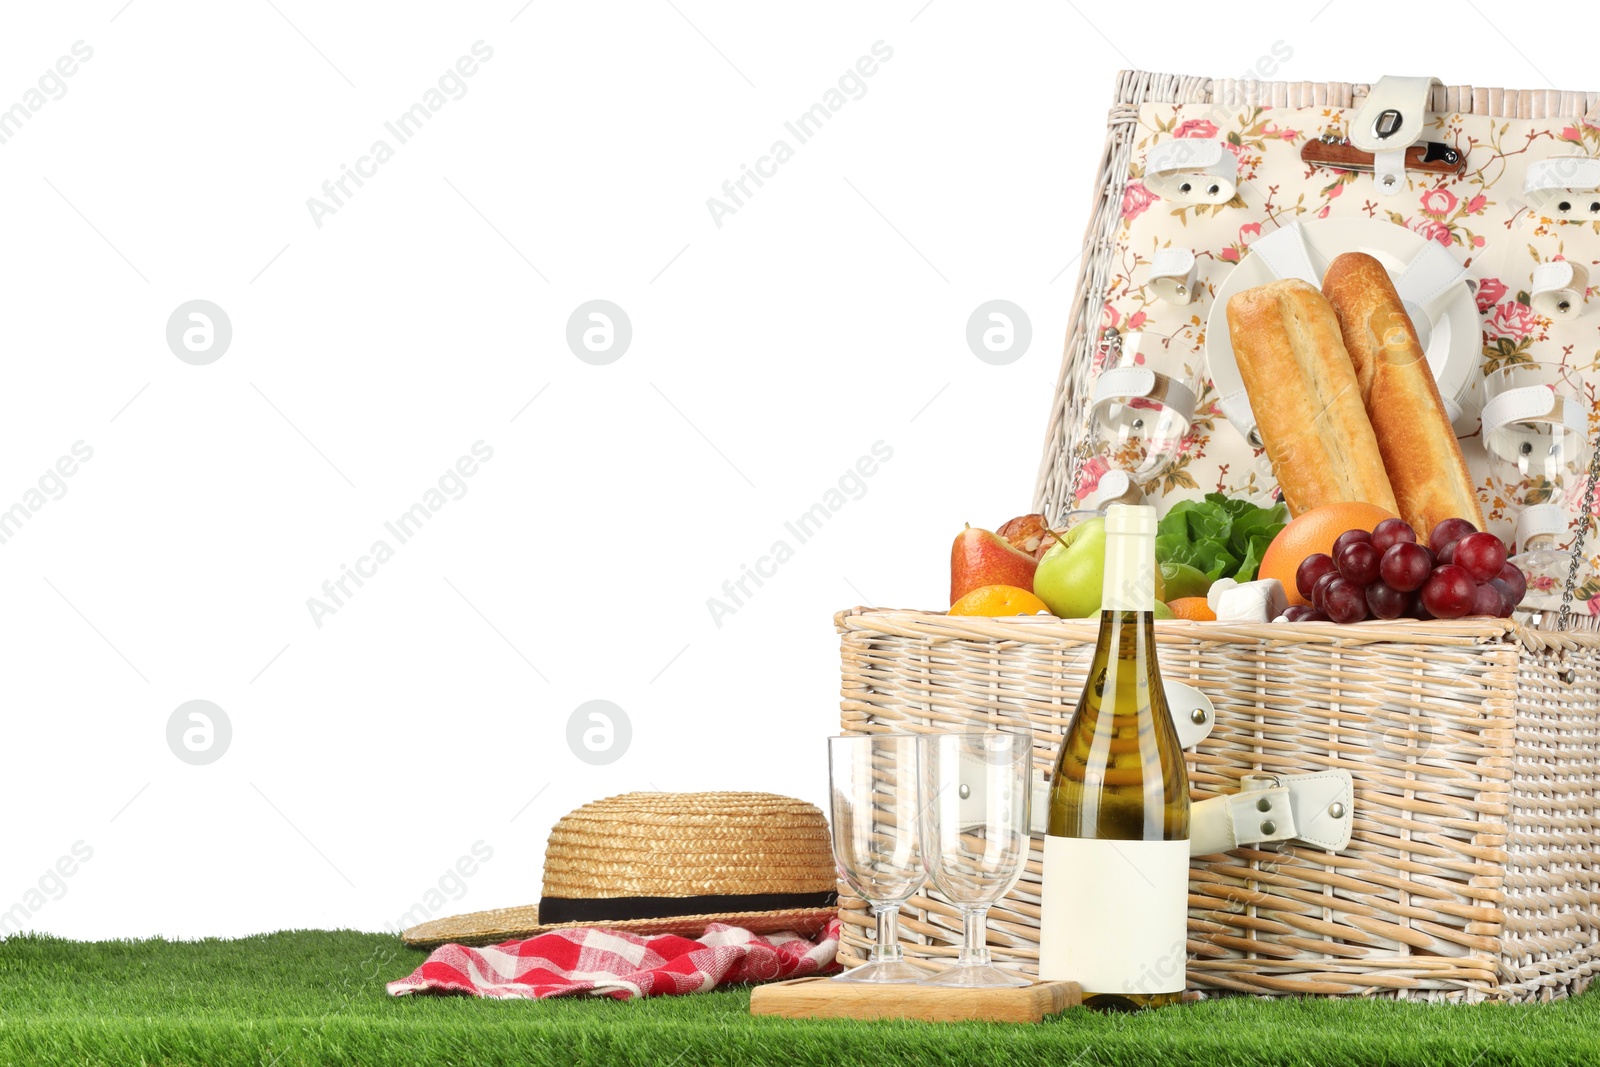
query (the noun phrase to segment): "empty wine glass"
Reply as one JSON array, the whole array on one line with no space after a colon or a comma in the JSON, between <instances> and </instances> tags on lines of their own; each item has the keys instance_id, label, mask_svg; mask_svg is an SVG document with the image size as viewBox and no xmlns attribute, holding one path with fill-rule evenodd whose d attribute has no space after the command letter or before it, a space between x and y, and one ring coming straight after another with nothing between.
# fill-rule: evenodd
<instances>
[{"instance_id":1,"label":"empty wine glass","mask_svg":"<svg viewBox=\"0 0 1600 1067\"><path fill-rule=\"evenodd\" d=\"M1482 437L1489 460L1489 473L1498 496L1504 501L1514 523L1511 539L1519 553L1510 560L1524 572L1530 593L1552 593L1565 584L1570 564L1569 546L1586 479L1590 455L1587 429L1589 407L1569 369L1554 364L1524 363L1497 368L1485 376L1486 401L1482 415ZM1578 584L1588 576L1586 566Z\"/></svg>"},{"instance_id":2,"label":"empty wine glass","mask_svg":"<svg viewBox=\"0 0 1600 1067\"><path fill-rule=\"evenodd\" d=\"M1188 346L1164 343L1161 337L1136 331L1120 333L1114 328L1105 331L1099 370L1092 387L1090 436L1098 454L1090 465L1100 467L1093 491L1087 495L1087 506L1101 508L1112 502L1143 503L1145 489L1177 465L1185 449L1196 412L1201 360Z\"/></svg>"},{"instance_id":3,"label":"empty wine glass","mask_svg":"<svg viewBox=\"0 0 1600 1067\"><path fill-rule=\"evenodd\" d=\"M867 902L877 922L877 940L867 963L835 976L834 980L871 983L917 982L928 976L926 971L905 961L898 939L898 909L926 880L919 840L918 805L918 737L912 734L878 734L829 738L832 843L837 870L846 883Z\"/></svg>"},{"instance_id":4,"label":"empty wine glass","mask_svg":"<svg viewBox=\"0 0 1600 1067\"><path fill-rule=\"evenodd\" d=\"M923 984L972 988L1031 985L1032 980L993 966L987 944L987 914L991 905L1002 899L1017 882L1030 851L1031 734L1001 730L935 734L921 738L922 837L924 862L935 885L963 914L963 938L957 964Z\"/></svg>"}]
</instances>

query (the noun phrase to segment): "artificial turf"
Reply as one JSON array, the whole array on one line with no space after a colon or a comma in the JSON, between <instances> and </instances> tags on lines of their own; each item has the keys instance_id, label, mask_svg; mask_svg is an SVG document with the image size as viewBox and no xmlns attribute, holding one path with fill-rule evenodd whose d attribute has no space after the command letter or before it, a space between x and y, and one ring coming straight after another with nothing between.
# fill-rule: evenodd
<instances>
[{"instance_id":1,"label":"artificial turf","mask_svg":"<svg viewBox=\"0 0 1600 1067\"><path fill-rule=\"evenodd\" d=\"M748 988L626 1002L569 998L541 1001L483 1001L459 997L388 997L382 983L409 973L425 956L390 936L345 931L292 931L228 941L75 942L25 935L0 942L0 1064L112 1064L289 1067L301 1064L681 1065L771 1063L794 1067L878 1064L952 1065L1239 1064L1446 1064L1462 1067L1600 1062L1600 993L1539 1005L1432 1005L1374 1001L1226 997L1134 1016L1105 1016L1077 1009L1039 1025L812 1022L750 1018Z\"/></svg>"}]
</instances>

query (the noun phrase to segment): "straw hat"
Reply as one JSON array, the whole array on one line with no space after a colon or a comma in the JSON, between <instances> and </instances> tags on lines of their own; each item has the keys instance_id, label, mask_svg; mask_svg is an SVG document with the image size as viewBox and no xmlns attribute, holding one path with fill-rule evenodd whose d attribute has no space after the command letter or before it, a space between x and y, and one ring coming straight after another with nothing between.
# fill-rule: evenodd
<instances>
[{"instance_id":1,"label":"straw hat","mask_svg":"<svg viewBox=\"0 0 1600 1067\"><path fill-rule=\"evenodd\" d=\"M711 922L725 922L759 932L791 930L814 935L836 914L836 879L827 824L821 812L810 803L771 794L750 792L644 793L622 794L586 804L559 820L548 839L541 904L476 912L429 921L402 932L407 945L429 947L445 943L492 944L567 927L596 926L648 934L675 933L696 937Z\"/></svg>"}]
</instances>

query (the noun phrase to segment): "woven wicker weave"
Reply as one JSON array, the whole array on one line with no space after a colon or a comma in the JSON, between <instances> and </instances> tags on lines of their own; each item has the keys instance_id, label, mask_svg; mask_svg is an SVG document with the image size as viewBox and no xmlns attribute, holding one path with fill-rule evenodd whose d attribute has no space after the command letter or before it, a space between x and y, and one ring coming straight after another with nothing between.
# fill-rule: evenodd
<instances>
[{"instance_id":1,"label":"woven wicker weave","mask_svg":"<svg viewBox=\"0 0 1600 1067\"><path fill-rule=\"evenodd\" d=\"M1258 993L1373 993L1441 999L1527 999L1575 992L1600 965L1600 868L1593 849L1600 714L1600 637L1528 630L1497 619L1427 624L1369 623L1356 627L1160 622L1156 635L1164 677L1198 686L1216 703L1216 728L1188 761L1195 798L1235 792L1242 774L1344 769L1355 779L1354 834L1340 854L1309 848L1245 849L1193 861L1190 891L1189 985ZM1048 770L1082 687L1098 623L1035 619L979 619L922 612L857 609L837 616L843 651L842 725L847 732L926 731L990 724L1032 728L1038 765ZM1017 887L990 915L990 943L997 960L1036 969L1042 841ZM954 958L962 934L959 913L929 890L911 899L900 920L908 955L937 962ZM862 960L871 940L870 919L852 898L846 904L845 962Z\"/></svg>"},{"instance_id":2,"label":"woven wicker weave","mask_svg":"<svg viewBox=\"0 0 1600 1067\"><path fill-rule=\"evenodd\" d=\"M1156 625L1164 676L1200 687L1216 704L1215 729L1188 759L1194 796L1235 792L1243 774L1346 769L1355 782L1354 834L1339 854L1303 847L1247 849L1195 859L1190 868L1189 986L1253 993L1378 994L1417 999L1529 1001L1582 990L1600 964L1600 861L1594 849L1600 752L1600 634L1534 631L1498 620L1266 626L1173 622ZM1083 685L1097 623L1052 620L960 618L925 612L856 609L836 617L842 648L842 725L846 732L936 730L998 723L1033 729L1036 764L1048 771ZM1140 105L1153 102L1348 108L1366 97L1366 84L1249 83L1124 71L1119 80L1037 485L1034 508L1053 518L1069 506L1093 355ZM1600 116L1600 95L1449 87L1435 90L1433 110L1521 118ZM989 941L997 961L1036 971L1042 846L1034 854L1017 888L990 913ZM962 934L959 912L928 889L901 912L906 954L938 965L955 959ZM842 888L846 964L862 961L871 942L870 918Z\"/></svg>"}]
</instances>

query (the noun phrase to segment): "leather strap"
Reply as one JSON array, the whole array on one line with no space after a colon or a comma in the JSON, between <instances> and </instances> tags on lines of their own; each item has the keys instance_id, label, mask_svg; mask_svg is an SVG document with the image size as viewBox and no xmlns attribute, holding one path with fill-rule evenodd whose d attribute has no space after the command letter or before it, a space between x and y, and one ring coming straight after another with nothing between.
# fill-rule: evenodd
<instances>
[{"instance_id":1,"label":"leather strap","mask_svg":"<svg viewBox=\"0 0 1600 1067\"><path fill-rule=\"evenodd\" d=\"M1321 274L1312 263L1301 226L1296 222L1259 238L1249 246L1249 255L1260 257L1276 279L1298 278L1319 289L1321 285Z\"/></svg>"},{"instance_id":2,"label":"leather strap","mask_svg":"<svg viewBox=\"0 0 1600 1067\"><path fill-rule=\"evenodd\" d=\"M1353 829L1353 780L1348 772L1338 770L1291 776L1259 774L1243 776L1239 792L1190 804L1190 855L1201 856L1229 851L1240 846L1268 846L1294 842L1337 852L1348 846ZM1036 835L1047 832L1048 784L1037 778L1034 785L1032 830Z\"/></svg>"},{"instance_id":3,"label":"leather strap","mask_svg":"<svg viewBox=\"0 0 1600 1067\"><path fill-rule=\"evenodd\" d=\"M1155 195L1175 203L1220 205L1232 200L1237 190L1238 158L1218 139L1175 138L1155 143L1146 153L1144 184Z\"/></svg>"},{"instance_id":4,"label":"leather strap","mask_svg":"<svg viewBox=\"0 0 1600 1067\"><path fill-rule=\"evenodd\" d=\"M1523 191L1530 209L1541 217L1560 220L1596 221L1596 214L1589 209L1600 200L1600 158L1584 156L1561 156L1530 162L1525 173Z\"/></svg>"},{"instance_id":5,"label":"leather strap","mask_svg":"<svg viewBox=\"0 0 1600 1067\"><path fill-rule=\"evenodd\" d=\"M1156 252L1152 259L1147 285L1159 298L1178 306L1186 306L1193 301L1197 271L1197 259L1190 249L1169 247Z\"/></svg>"},{"instance_id":6,"label":"leather strap","mask_svg":"<svg viewBox=\"0 0 1600 1067\"><path fill-rule=\"evenodd\" d=\"M1374 154L1374 186L1381 195L1393 195L1407 187L1405 172L1405 150L1422 138L1433 87L1442 84L1434 77L1384 77L1372 86L1364 103L1351 121L1348 138L1357 149Z\"/></svg>"},{"instance_id":7,"label":"leather strap","mask_svg":"<svg viewBox=\"0 0 1600 1067\"><path fill-rule=\"evenodd\" d=\"M1513 538L1520 551L1526 551L1532 539L1541 537L1554 538L1569 532L1569 512L1559 504L1542 503L1523 507L1515 521Z\"/></svg>"},{"instance_id":8,"label":"leather strap","mask_svg":"<svg viewBox=\"0 0 1600 1067\"><path fill-rule=\"evenodd\" d=\"M826 892L711 895L684 897L651 897L581 898L542 897L538 907L539 920L543 924L578 922L602 923L634 920L737 913L829 908L837 904L837 892Z\"/></svg>"},{"instance_id":9,"label":"leather strap","mask_svg":"<svg viewBox=\"0 0 1600 1067\"><path fill-rule=\"evenodd\" d=\"M1552 319L1572 319L1581 316L1585 307L1590 275L1584 265L1564 260L1543 262L1536 266L1532 274L1531 307L1539 314Z\"/></svg>"},{"instance_id":10,"label":"leather strap","mask_svg":"<svg viewBox=\"0 0 1600 1067\"><path fill-rule=\"evenodd\" d=\"M1102 475L1094 490L1084 498L1084 502L1093 512L1102 512L1107 505L1114 503L1140 504L1144 502L1144 495L1127 472L1120 470L1109 470Z\"/></svg>"},{"instance_id":11,"label":"leather strap","mask_svg":"<svg viewBox=\"0 0 1600 1067\"><path fill-rule=\"evenodd\" d=\"M1485 403L1482 413L1482 431L1485 437L1502 430L1514 423L1527 423L1539 425L1559 425L1583 439L1587 434L1586 414L1582 405L1570 402L1545 385L1530 385L1507 390L1496 395ZM1497 448L1490 444L1491 451L1511 459L1504 448Z\"/></svg>"},{"instance_id":12,"label":"leather strap","mask_svg":"<svg viewBox=\"0 0 1600 1067\"><path fill-rule=\"evenodd\" d=\"M1198 401L1193 391L1184 384L1169 376L1144 366L1133 365L1113 368L1104 371L1096 378L1093 390L1093 401L1096 406L1106 402L1141 398L1160 404L1177 412L1187 421L1193 421Z\"/></svg>"},{"instance_id":13,"label":"leather strap","mask_svg":"<svg viewBox=\"0 0 1600 1067\"><path fill-rule=\"evenodd\" d=\"M1280 787L1244 792L1191 804L1190 853L1199 856L1227 852L1245 841L1254 844L1285 841L1295 837L1296 831L1287 788Z\"/></svg>"},{"instance_id":14,"label":"leather strap","mask_svg":"<svg viewBox=\"0 0 1600 1067\"><path fill-rule=\"evenodd\" d=\"M1404 303L1422 308L1462 282L1468 274L1467 268L1440 244L1429 241L1398 276L1393 279L1396 290Z\"/></svg>"},{"instance_id":15,"label":"leather strap","mask_svg":"<svg viewBox=\"0 0 1600 1067\"><path fill-rule=\"evenodd\" d=\"M1401 152L1422 139L1422 128L1427 125L1427 105L1434 94L1434 85L1443 85L1438 78L1410 78L1382 77L1368 90L1365 101L1350 122L1350 143L1364 152ZM1403 164L1399 175L1406 179Z\"/></svg>"},{"instance_id":16,"label":"leather strap","mask_svg":"<svg viewBox=\"0 0 1600 1067\"><path fill-rule=\"evenodd\" d=\"M1263 448L1256 420L1245 390L1241 389L1218 398L1218 405L1225 417L1241 434L1252 448Z\"/></svg>"},{"instance_id":17,"label":"leather strap","mask_svg":"<svg viewBox=\"0 0 1600 1067\"><path fill-rule=\"evenodd\" d=\"M1210 699L1198 689L1185 683L1164 680L1164 689L1180 747L1186 750L1193 748L1205 740L1211 733L1215 719L1214 705Z\"/></svg>"}]
</instances>

